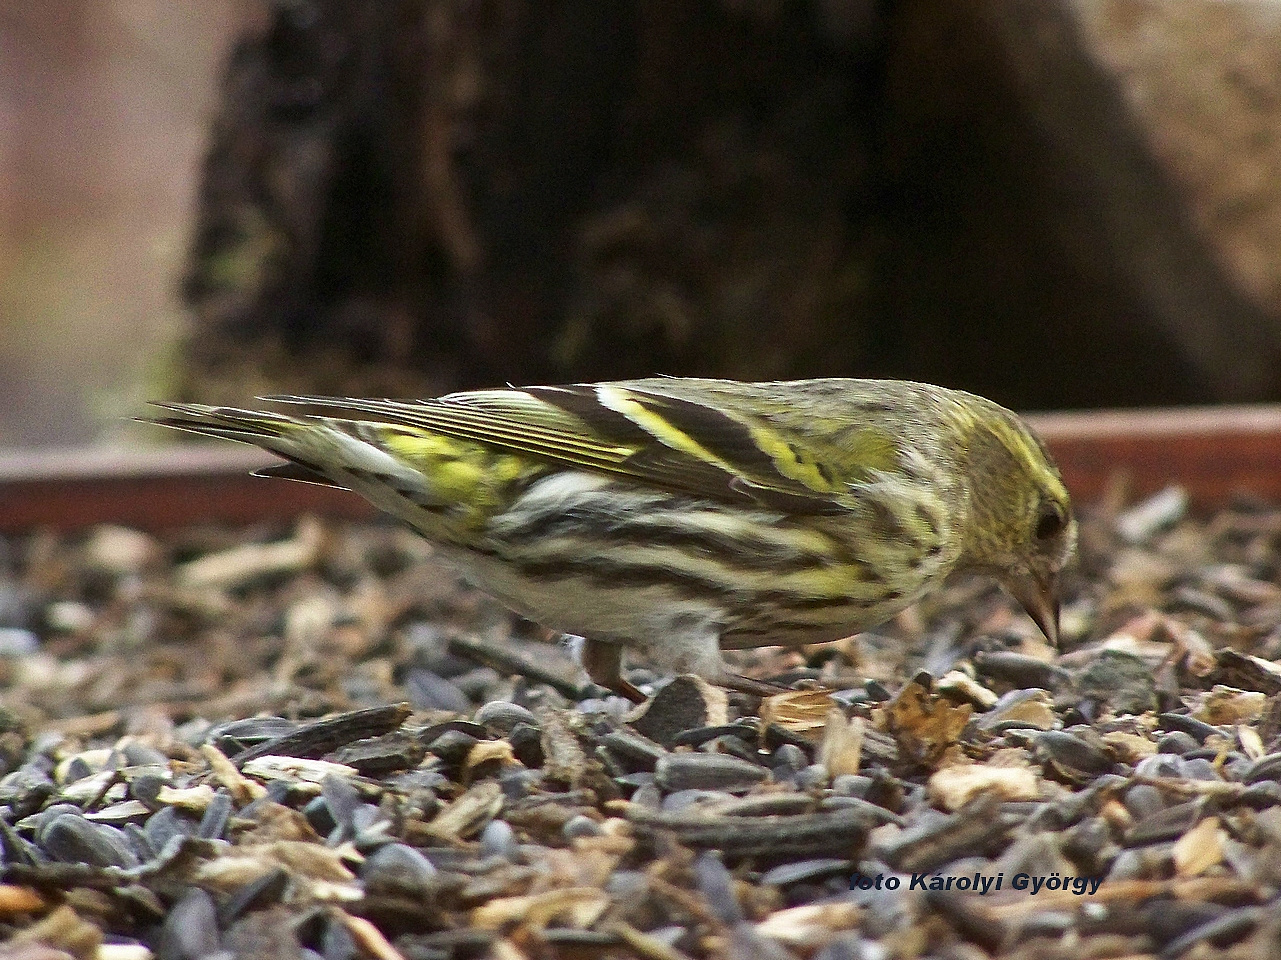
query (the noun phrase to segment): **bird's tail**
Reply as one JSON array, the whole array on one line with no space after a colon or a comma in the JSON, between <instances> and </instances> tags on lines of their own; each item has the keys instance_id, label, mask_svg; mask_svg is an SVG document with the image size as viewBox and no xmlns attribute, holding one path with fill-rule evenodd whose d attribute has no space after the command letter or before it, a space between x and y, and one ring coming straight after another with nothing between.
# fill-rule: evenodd
<instances>
[{"instance_id":1,"label":"bird's tail","mask_svg":"<svg viewBox=\"0 0 1281 960\"><path fill-rule=\"evenodd\" d=\"M289 462L260 469L253 475L279 477L331 486L348 486L334 478L330 471L341 464L326 464L317 454L315 432L319 423L272 412L200 404L158 402L153 405L167 411L166 415L150 418L145 421L189 432L252 444L284 457Z\"/></svg>"},{"instance_id":2,"label":"bird's tail","mask_svg":"<svg viewBox=\"0 0 1281 960\"><path fill-rule=\"evenodd\" d=\"M467 527L489 508L478 489L457 490L442 482L443 466L457 451L452 445L437 455L432 437L419 430L408 436L405 428L378 422L314 416L297 417L273 412L181 403L159 403L166 414L148 421L177 429L253 444L283 457L289 462L256 471L256 475L286 478L352 490L369 499L374 505L407 521L436 542L463 542L468 538ZM406 456L407 444L415 454Z\"/></svg>"}]
</instances>

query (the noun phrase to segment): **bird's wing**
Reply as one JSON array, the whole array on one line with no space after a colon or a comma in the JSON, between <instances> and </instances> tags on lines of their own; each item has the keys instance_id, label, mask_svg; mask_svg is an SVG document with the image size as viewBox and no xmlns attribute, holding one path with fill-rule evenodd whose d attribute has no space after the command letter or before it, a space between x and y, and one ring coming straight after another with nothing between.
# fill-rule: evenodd
<instances>
[{"instance_id":1,"label":"bird's wing","mask_svg":"<svg viewBox=\"0 0 1281 960\"><path fill-rule=\"evenodd\" d=\"M840 513L848 509L850 484L866 478L853 474L845 461L836 472L812 446L776 430L766 418L730 404L694 400L662 392L661 381L644 381L644 385L612 383L474 391L418 401L282 396L263 398L331 410L336 408L364 421L421 430L480 443L557 463L628 477L657 487L723 500L755 503L795 513ZM864 430L866 471L885 468L892 453L892 439Z\"/></svg>"}]
</instances>

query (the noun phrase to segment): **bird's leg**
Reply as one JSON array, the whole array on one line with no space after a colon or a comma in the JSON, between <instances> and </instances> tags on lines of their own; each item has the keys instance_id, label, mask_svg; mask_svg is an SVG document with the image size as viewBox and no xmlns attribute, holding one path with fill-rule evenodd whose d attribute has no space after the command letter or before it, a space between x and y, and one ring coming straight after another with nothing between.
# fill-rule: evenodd
<instances>
[{"instance_id":1,"label":"bird's leg","mask_svg":"<svg viewBox=\"0 0 1281 960\"><path fill-rule=\"evenodd\" d=\"M718 686L763 698L787 692L789 688L781 685L752 679L729 671L721 656L717 633L709 631L693 631L673 635L661 650L651 646L642 651L674 673L693 673ZM576 645L576 655L592 681L636 703L642 703L648 698L622 676L622 664L625 647L620 644L583 638Z\"/></svg>"},{"instance_id":2,"label":"bird's leg","mask_svg":"<svg viewBox=\"0 0 1281 960\"><path fill-rule=\"evenodd\" d=\"M713 620L691 622L678 617L667 627L661 644L650 643L640 650L643 656L674 674L695 674L715 685L763 698L784 692L789 688L748 678L730 671L724 661L720 646L721 627Z\"/></svg>"},{"instance_id":3,"label":"bird's leg","mask_svg":"<svg viewBox=\"0 0 1281 960\"><path fill-rule=\"evenodd\" d=\"M584 638L579 651L579 659L589 677L593 682L614 692L635 703L643 703L647 698L632 684L622 677L622 668L623 646Z\"/></svg>"}]
</instances>

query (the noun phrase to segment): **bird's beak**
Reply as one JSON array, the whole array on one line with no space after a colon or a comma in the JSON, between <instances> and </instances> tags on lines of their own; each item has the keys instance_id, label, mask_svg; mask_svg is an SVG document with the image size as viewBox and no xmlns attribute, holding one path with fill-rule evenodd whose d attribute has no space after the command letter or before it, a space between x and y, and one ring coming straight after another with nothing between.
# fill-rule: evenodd
<instances>
[{"instance_id":1,"label":"bird's beak","mask_svg":"<svg viewBox=\"0 0 1281 960\"><path fill-rule=\"evenodd\" d=\"M1006 584L1008 591L1018 600L1052 645L1057 646L1059 635L1059 604L1056 577L1044 580L1031 574Z\"/></svg>"}]
</instances>

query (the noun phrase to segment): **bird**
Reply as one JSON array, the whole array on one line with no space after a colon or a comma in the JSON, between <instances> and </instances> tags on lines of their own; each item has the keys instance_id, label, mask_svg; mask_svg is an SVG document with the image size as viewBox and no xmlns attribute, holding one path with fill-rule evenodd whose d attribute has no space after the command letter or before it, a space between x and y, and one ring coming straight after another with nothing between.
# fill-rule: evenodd
<instances>
[{"instance_id":1,"label":"bird","mask_svg":"<svg viewBox=\"0 0 1281 960\"><path fill-rule=\"evenodd\" d=\"M654 376L624 381L472 390L417 401L289 395L257 399L294 412L161 402L160 425L258 445L285 460L257 473L347 488L411 525L469 580L527 619L580 640L579 660L593 682L638 702L646 698L622 676L628 651L671 673L692 673L715 683L760 694L762 685L729 671L721 650L780 645L793 647L836 640L879 625L939 586L954 571L992 576L1019 602L1052 645L1058 642L1059 576L1075 551L1076 525L1069 493L1045 446L1020 416L990 400L959 390L910 381L836 378L766 382Z\"/></svg>"}]
</instances>

